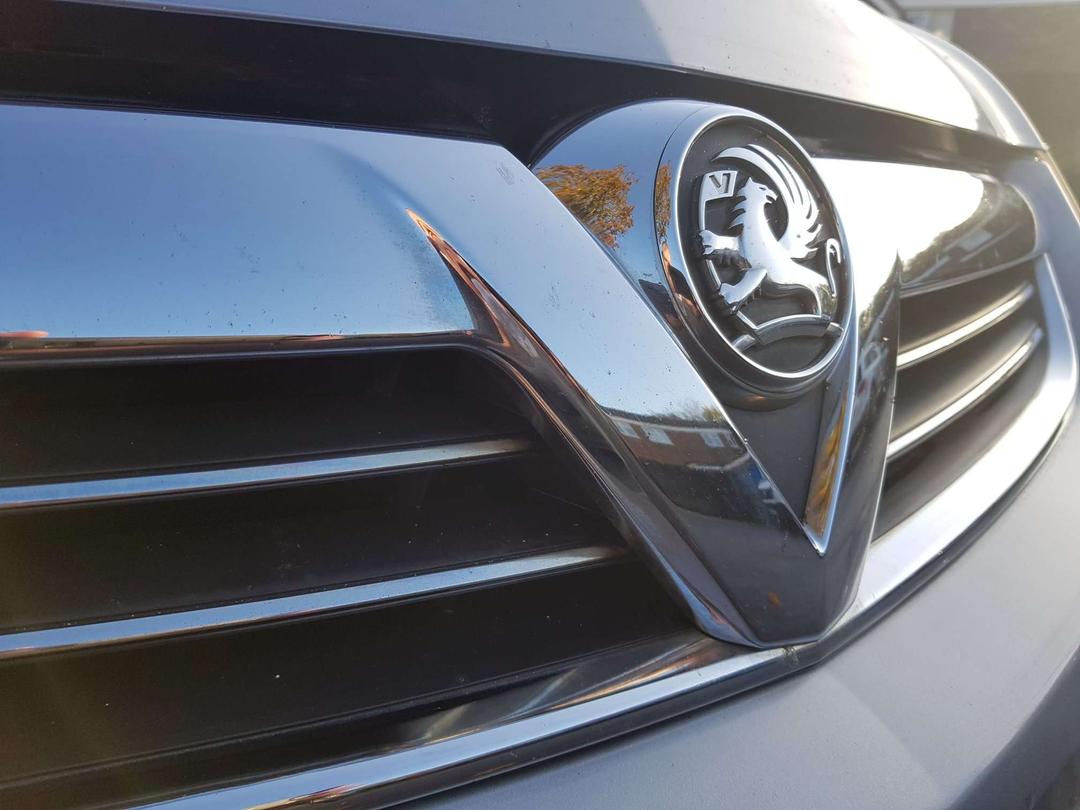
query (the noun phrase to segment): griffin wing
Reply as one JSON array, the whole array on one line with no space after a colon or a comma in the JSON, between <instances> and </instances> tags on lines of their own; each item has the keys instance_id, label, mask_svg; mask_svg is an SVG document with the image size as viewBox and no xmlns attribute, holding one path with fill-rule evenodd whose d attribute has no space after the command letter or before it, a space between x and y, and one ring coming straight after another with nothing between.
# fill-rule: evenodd
<instances>
[{"instance_id":1,"label":"griffin wing","mask_svg":"<svg viewBox=\"0 0 1080 810\"><path fill-rule=\"evenodd\" d=\"M715 159L738 160L748 163L766 175L783 199L787 212L787 223L785 231L779 240L792 259L805 259L817 251L813 244L820 232L818 205L800 175L794 171L786 161L754 143L744 147L731 147L720 152Z\"/></svg>"}]
</instances>

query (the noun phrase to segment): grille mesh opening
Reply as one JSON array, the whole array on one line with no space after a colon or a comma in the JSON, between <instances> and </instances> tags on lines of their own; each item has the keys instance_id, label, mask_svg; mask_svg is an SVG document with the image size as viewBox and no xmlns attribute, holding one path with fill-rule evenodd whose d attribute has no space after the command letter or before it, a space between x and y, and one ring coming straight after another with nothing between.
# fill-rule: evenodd
<instances>
[{"instance_id":1,"label":"grille mesh opening","mask_svg":"<svg viewBox=\"0 0 1080 810\"><path fill-rule=\"evenodd\" d=\"M976 461L1017 417L1040 386L1046 359L1043 321L1036 280L1030 262L1003 270L989 277L972 278L948 288L903 297L896 400L884 490L875 533L880 536L931 500Z\"/></svg>"},{"instance_id":2,"label":"grille mesh opening","mask_svg":"<svg viewBox=\"0 0 1080 810\"><path fill-rule=\"evenodd\" d=\"M147 501L132 501L0 516L0 534L4 539L5 568L21 573L0 595L0 631L194 608L364 583L592 545L620 543L613 530L549 458L536 455L456 469L444 468L319 485Z\"/></svg>"},{"instance_id":3,"label":"grille mesh opening","mask_svg":"<svg viewBox=\"0 0 1080 810\"><path fill-rule=\"evenodd\" d=\"M605 517L590 480L565 453L541 440L542 419L503 373L486 359L464 350L428 349L330 356L266 357L4 370L3 404L20 415L1 434L0 523L5 562L0 599L0 739L20 742L6 747L0 774L0 803L133 800L132 785L146 798L377 751L403 736L414 720L624 651L645 649L690 626Z\"/></svg>"},{"instance_id":4,"label":"grille mesh opening","mask_svg":"<svg viewBox=\"0 0 1080 810\"><path fill-rule=\"evenodd\" d=\"M462 351L436 350L318 357L62 368L40 368L6 372L0 405L20 417L0 427L4 453L0 466L0 484L115 476L268 462L524 434L529 427L522 417L490 399L484 382L491 377L483 362Z\"/></svg>"},{"instance_id":5,"label":"grille mesh opening","mask_svg":"<svg viewBox=\"0 0 1080 810\"><path fill-rule=\"evenodd\" d=\"M351 737L337 740L338 749L316 748L321 757L354 755L391 739L390 726L422 709L431 711L568 666L576 658L598 654L680 628L681 620L649 575L634 566L622 565L514 583L504 588L466 591L438 600L254 631L116 651L107 656L68 656L37 665L0 669L3 737L24 742L4 759L12 804L45 786L45 775L64 762L67 773L50 775L54 795L69 784L106 792L120 760L127 775L139 772L144 763L161 773L163 758L172 758L173 776L230 772L234 755L251 756L250 744L262 749L261 767L312 765L312 754L302 745L324 726L350 728ZM168 781L153 785L156 791L169 790Z\"/></svg>"}]
</instances>

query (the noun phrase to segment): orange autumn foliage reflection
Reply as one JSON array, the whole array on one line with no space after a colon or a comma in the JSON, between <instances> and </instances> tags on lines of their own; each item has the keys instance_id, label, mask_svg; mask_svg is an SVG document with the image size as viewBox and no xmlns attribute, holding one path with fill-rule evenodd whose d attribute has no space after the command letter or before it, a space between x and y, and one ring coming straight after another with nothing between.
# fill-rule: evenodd
<instances>
[{"instance_id":1,"label":"orange autumn foliage reflection","mask_svg":"<svg viewBox=\"0 0 1080 810\"><path fill-rule=\"evenodd\" d=\"M634 178L623 164L609 169L589 169L583 164L560 164L537 171L538 178L605 244L614 249L618 244L618 237L629 229L633 224L634 205L629 202L628 197Z\"/></svg>"},{"instance_id":2,"label":"orange autumn foliage reflection","mask_svg":"<svg viewBox=\"0 0 1080 810\"><path fill-rule=\"evenodd\" d=\"M666 233L670 222L671 210L671 165L666 163L660 166L657 172L656 181L654 185L654 207L655 227L658 238L662 239L666 237Z\"/></svg>"}]
</instances>

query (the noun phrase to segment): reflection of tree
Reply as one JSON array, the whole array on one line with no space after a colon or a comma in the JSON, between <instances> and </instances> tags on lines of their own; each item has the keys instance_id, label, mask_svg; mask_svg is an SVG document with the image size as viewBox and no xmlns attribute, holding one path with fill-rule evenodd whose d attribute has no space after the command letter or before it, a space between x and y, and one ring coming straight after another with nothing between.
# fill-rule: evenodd
<instances>
[{"instance_id":1,"label":"reflection of tree","mask_svg":"<svg viewBox=\"0 0 1080 810\"><path fill-rule=\"evenodd\" d=\"M662 238L666 233L670 220L671 210L670 206L671 194L670 190L671 180L671 165L665 163L660 166L657 172L654 190L654 205L656 234Z\"/></svg>"},{"instance_id":2,"label":"reflection of tree","mask_svg":"<svg viewBox=\"0 0 1080 810\"><path fill-rule=\"evenodd\" d=\"M612 248L617 247L618 237L632 226L634 206L628 201L629 191L634 179L623 164L609 169L590 169L582 164L563 164L549 167L536 172L539 179L605 244Z\"/></svg>"}]
</instances>

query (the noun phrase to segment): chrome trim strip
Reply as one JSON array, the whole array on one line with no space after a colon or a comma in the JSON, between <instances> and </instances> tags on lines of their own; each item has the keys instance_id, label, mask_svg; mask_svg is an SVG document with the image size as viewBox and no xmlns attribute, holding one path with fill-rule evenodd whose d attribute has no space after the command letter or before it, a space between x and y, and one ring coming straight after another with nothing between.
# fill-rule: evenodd
<instances>
[{"instance_id":1,"label":"chrome trim strip","mask_svg":"<svg viewBox=\"0 0 1080 810\"><path fill-rule=\"evenodd\" d=\"M147 641L195 633L202 633L262 623L293 621L340 611L365 609L466 588L470 589L574 569L612 559L624 553L619 547L593 546L556 551L532 556L468 566L363 584L220 606L130 618L0 634L0 661L52 653L124 643Z\"/></svg>"},{"instance_id":2,"label":"chrome trim strip","mask_svg":"<svg viewBox=\"0 0 1080 810\"><path fill-rule=\"evenodd\" d=\"M468 342L464 332L438 332L426 333L419 332L395 335L332 335L190 338L108 338L66 339L38 338L0 339L0 373L14 369L120 365L147 362L158 363L213 359L220 360L245 360L254 357L320 357L371 351L415 350L464 347Z\"/></svg>"},{"instance_id":3,"label":"chrome trim strip","mask_svg":"<svg viewBox=\"0 0 1080 810\"><path fill-rule=\"evenodd\" d=\"M1023 343L989 373L962 395L937 412L932 416L896 438L890 441L886 454L887 460L892 460L939 431L990 394L1020 368L1023 363L1032 353L1042 339L1042 330L1036 327L1031 332Z\"/></svg>"},{"instance_id":4,"label":"chrome trim strip","mask_svg":"<svg viewBox=\"0 0 1080 810\"><path fill-rule=\"evenodd\" d=\"M491 756L568 732L757 670L784 659L784 649L759 650L733 656L723 654L731 648L711 640L705 653L691 649L681 662L665 662L649 675L637 673L628 688L613 687L595 697L568 702L559 708L503 724L381 755L218 790L209 795L196 794L149 805L162 808L204 808L211 804L216 807L256 807L263 810L332 801L332 806L343 807L382 785L410 780L439 771L479 756Z\"/></svg>"},{"instance_id":5,"label":"chrome trim strip","mask_svg":"<svg viewBox=\"0 0 1080 810\"><path fill-rule=\"evenodd\" d=\"M385 473L427 466L472 462L529 451L536 446L531 440L522 438L497 438L491 439L381 451L312 460L198 471L0 487L0 510L218 490Z\"/></svg>"},{"instance_id":6,"label":"chrome trim strip","mask_svg":"<svg viewBox=\"0 0 1080 810\"><path fill-rule=\"evenodd\" d=\"M985 313L963 323L955 329L937 338L932 339L906 350L901 350L897 358L897 369L901 370L937 355L954 347L1000 322L1023 306L1035 294L1034 286L1030 283L1026 283L1003 301Z\"/></svg>"},{"instance_id":7,"label":"chrome trim strip","mask_svg":"<svg viewBox=\"0 0 1080 810\"><path fill-rule=\"evenodd\" d=\"M932 561L977 520L989 505L1003 496L1036 459L1053 436L1072 403L1077 387L1077 364L1072 335L1048 257L1036 263L1036 278L1045 316L1048 360L1042 387L1006 433L959 478L925 506L872 544L853 605L821 641L784 649L747 650L716 642L688 668L667 664L649 679L638 671L610 684L596 697L563 702L550 711L428 741L376 756L167 800L150 806L198 810L210 807L256 806L266 808L324 805L328 801L355 802L389 786L411 783L459 764L496 755L709 687L715 688L712 701L738 691L748 675L792 668L789 662L814 661L814 654ZM486 769L489 775L511 766Z\"/></svg>"}]
</instances>

